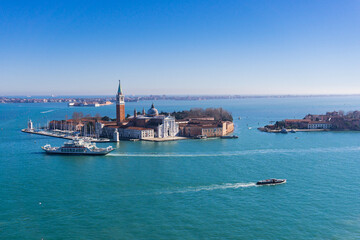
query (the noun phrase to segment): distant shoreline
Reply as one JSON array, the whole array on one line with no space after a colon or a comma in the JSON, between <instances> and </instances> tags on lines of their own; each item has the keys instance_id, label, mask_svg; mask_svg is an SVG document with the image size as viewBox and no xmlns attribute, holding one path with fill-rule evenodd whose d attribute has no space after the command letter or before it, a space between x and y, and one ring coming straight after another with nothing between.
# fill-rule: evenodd
<instances>
[{"instance_id":1,"label":"distant shoreline","mask_svg":"<svg viewBox=\"0 0 360 240\"><path fill-rule=\"evenodd\" d=\"M356 130L351 130L343 129L339 130L329 129L287 129L289 134L290 132L291 134L290 130L294 130L296 132L360 132ZM265 131L263 127L259 127L258 130L262 132L273 133L282 133L281 130L269 130Z\"/></svg>"},{"instance_id":2,"label":"distant shoreline","mask_svg":"<svg viewBox=\"0 0 360 240\"><path fill-rule=\"evenodd\" d=\"M128 94L128 96L135 97L237 97L241 98L244 97L248 98L267 97L323 97L356 96L360 96L360 93L356 94ZM6 94L4 95L0 95L0 98L99 98L106 97L110 98L114 96L110 94L108 95L85 95L81 94L75 95L65 95L67 94L59 95L41 95L36 94L32 95L14 95Z\"/></svg>"},{"instance_id":3,"label":"distant shoreline","mask_svg":"<svg viewBox=\"0 0 360 240\"><path fill-rule=\"evenodd\" d=\"M360 96L360 94L336 94L320 95L322 94L314 95L294 95L288 94L290 95L131 95L125 98L125 102L153 101L167 100L182 101L198 101L215 100L238 99L270 98L311 98L334 97L356 97ZM91 96L80 95L76 96L12 96L0 96L0 103L68 103L72 102L93 101L109 101L114 102L115 98L112 96Z\"/></svg>"},{"instance_id":4,"label":"distant shoreline","mask_svg":"<svg viewBox=\"0 0 360 240\"><path fill-rule=\"evenodd\" d=\"M326 129L290 129L293 130L297 132L321 132L328 131L326 132L333 131L335 130ZM270 133L282 133L281 130L265 130L265 128L263 127L258 128L259 131Z\"/></svg>"}]
</instances>

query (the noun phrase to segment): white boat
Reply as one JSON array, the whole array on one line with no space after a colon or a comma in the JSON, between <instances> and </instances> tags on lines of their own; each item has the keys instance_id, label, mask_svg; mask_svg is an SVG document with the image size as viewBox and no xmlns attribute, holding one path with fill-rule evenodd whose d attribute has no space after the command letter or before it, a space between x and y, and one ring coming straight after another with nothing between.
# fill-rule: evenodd
<instances>
[{"instance_id":1,"label":"white boat","mask_svg":"<svg viewBox=\"0 0 360 240\"><path fill-rule=\"evenodd\" d=\"M205 135L198 135L194 138L199 139L205 139L208 137Z\"/></svg>"},{"instance_id":2,"label":"white boat","mask_svg":"<svg viewBox=\"0 0 360 240\"><path fill-rule=\"evenodd\" d=\"M105 155L114 150L113 146L109 146L105 148L98 148L95 143L81 139L76 139L68 142L65 142L63 146L59 147L53 147L49 144L46 145L41 148L47 153L50 154L57 154L78 155Z\"/></svg>"},{"instance_id":3,"label":"white boat","mask_svg":"<svg viewBox=\"0 0 360 240\"><path fill-rule=\"evenodd\" d=\"M287 129L283 128L282 128L280 132L280 133L287 134L288 133Z\"/></svg>"}]
</instances>

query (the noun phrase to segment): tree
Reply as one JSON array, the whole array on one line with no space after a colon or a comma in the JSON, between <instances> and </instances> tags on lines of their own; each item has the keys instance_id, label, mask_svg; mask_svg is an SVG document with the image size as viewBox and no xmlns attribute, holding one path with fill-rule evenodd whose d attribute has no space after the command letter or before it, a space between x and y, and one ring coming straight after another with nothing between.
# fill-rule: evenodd
<instances>
[{"instance_id":1,"label":"tree","mask_svg":"<svg viewBox=\"0 0 360 240\"><path fill-rule=\"evenodd\" d=\"M110 118L107 116L105 116L101 118L101 120L106 121L110 121Z\"/></svg>"},{"instance_id":2,"label":"tree","mask_svg":"<svg viewBox=\"0 0 360 240\"><path fill-rule=\"evenodd\" d=\"M72 115L72 119L76 121L74 122L80 122L80 121L83 117L83 113L81 112L74 112Z\"/></svg>"},{"instance_id":3,"label":"tree","mask_svg":"<svg viewBox=\"0 0 360 240\"><path fill-rule=\"evenodd\" d=\"M212 117L215 119L213 120L222 121L233 121L233 118L230 112L227 111L222 108L209 108L205 109L199 108L193 108L188 111L181 111L177 112L175 111L170 115L172 115L177 119L195 118L208 117ZM168 113L166 112L161 112L160 114L164 115L168 115Z\"/></svg>"},{"instance_id":4,"label":"tree","mask_svg":"<svg viewBox=\"0 0 360 240\"><path fill-rule=\"evenodd\" d=\"M285 122L283 121L277 121L275 124L276 128L279 128L277 129L285 127Z\"/></svg>"}]
</instances>

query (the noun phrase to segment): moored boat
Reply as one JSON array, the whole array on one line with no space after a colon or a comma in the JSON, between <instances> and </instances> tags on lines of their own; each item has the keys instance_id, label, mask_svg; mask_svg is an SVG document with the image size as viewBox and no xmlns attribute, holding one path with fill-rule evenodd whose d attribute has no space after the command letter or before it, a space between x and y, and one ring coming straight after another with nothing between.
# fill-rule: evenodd
<instances>
[{"instance_id":1,"label":"moored boat","mask_svg":"<svg viewBox=\"0 0 360 240\"><path fill-rule=\"evenodd\" d=\"M222 139L227 139L238 138L238 136L236 135L227 135L225 136L221 136Z\"/></svg>"},{"instance_id":2,"label":"moored boat","mask_svg":"<svg viewBox=\"0 0 360 240\"><path fill-rule=\"evenodd\" d=\"M274 185L286 183L286 179L268 179L266 180L262 180L257 182L256 185Z\"/></svg>"},{"instance_id":3,"label":"moored boat","mask_svg":"<svg viewBox=\"0 0 360 240\"><path fill-rule=\"evenodd\" d=\"M208 137L205 135L198 135L194 138L199 139L205 139Z\"/></svg>"},{"instance_id":4,"label":"moored boat","mask_svg":"<svg viewBox=\"0 0 360 240\"><path fill-rule=\"evenodd\" d=\"M114 150L114 148L110 146L109 146L105 148L98 148L95 143L90 142L82 139L77 139L66 142L65 142L63 146L59 147L53 147L49 144L46 145L41 148L47 153L50 154L58 154L77 155L105 155Z\"/></svg>"},{"instance_id":5,"label":"moored boat","mask_svg":"<svg viewBox=\"0 0 360 240\"><path fill-rule=\"evenodd\" d=\"M288 133L287 129L283 128L282 128L280 132L280 133L287 134Z\"/></svg>"}]
</instances>

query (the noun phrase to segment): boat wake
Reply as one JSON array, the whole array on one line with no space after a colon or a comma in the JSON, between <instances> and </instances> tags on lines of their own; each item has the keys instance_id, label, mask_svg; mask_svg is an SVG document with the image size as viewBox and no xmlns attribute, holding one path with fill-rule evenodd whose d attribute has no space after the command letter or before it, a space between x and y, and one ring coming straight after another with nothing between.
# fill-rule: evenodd
<instances>
[{"instance_id":1,"label":"boat wake","mask_svg":"<svg viewBox=\"0 0 360 240\"><path fill-rule=\"evenodd\" d=\"M249 150L228 152L206 153L201 153L197 154L189 153L142 153L138 154L134 153L114 153L108 154L108 156L125 157L151 157L158 158L162 157L166 158L171 157L213 157L236 156L250 155L273 154L290 154L294 153L298 154L305 153L332 153L355 152L360 152L360 147L345 147L343 148L320 148L298 149L263 149Z\"/></svg>"},{"instance_id":2,"label":"boat wake","mask_svg":"<svg viewBox=\"0 0 360 240\"><path fill-rule=\"evenodd\" d=\"M158 194L169 194L184 193L191 192L210 191L216 190L235 189L244 188L255 187L257 186L256 183L252 182L248 183L232 183L218 184L206 186L193 187L189 187L182 189L175 190L171 191L166 191L156 193Z\"/></svg>"},{"instance_id":3,"label":"boat wake","mask_svg":"<svg viewBox=\"0 0 360 240\"><path fill-rule=\"evenodd\" d=\"M50 110L41 112L39 112L43 114L46 113L53 112L55 110Z\"/></svg>"},{"instance_id":4,"label":"boat wake","mask_svg":"<svg viewBox=\"0 0 360 240\"><path fill-rule=\"evenodd\" d=\"M163 190L159 190L152 192L144 192L124 194L120 195L123 197L143 196L156 195L162 195L181 194L192 193L219 190L217 191L233 189L234 190L241 190L252 187L258 187L255 182L249 182L247 183L233 183L215 184L206 186L202 186L192 187L192 186L180 188Z\"/></svg>"}]
</instances>

